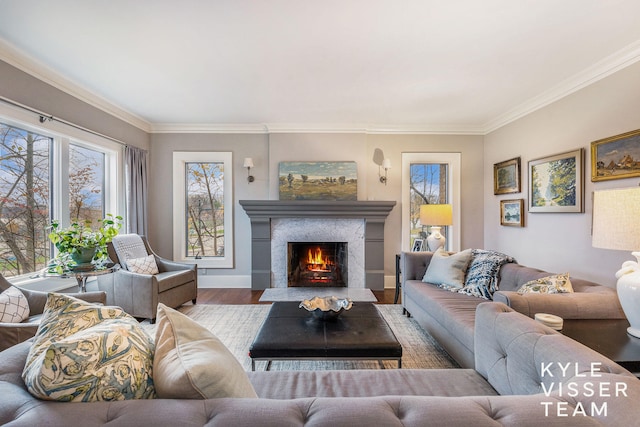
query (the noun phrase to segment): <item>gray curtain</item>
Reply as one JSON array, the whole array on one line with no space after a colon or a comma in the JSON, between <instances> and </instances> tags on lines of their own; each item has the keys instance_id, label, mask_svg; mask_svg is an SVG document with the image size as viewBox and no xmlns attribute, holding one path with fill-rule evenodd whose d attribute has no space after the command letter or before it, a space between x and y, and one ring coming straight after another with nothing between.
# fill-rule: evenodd
<instances>
[{"instance_id":1,"label":"gray curtain","mask_svg":"<svg viewBox=\"0 0 640 427\"><path fill-rule=\"evenodd\" d=\"M127 233L134 233L147 236L147 205L148 183L148 155L147 151L135 147L125 146L125 183L126 187Z\"/></svg>"}]
</instances>

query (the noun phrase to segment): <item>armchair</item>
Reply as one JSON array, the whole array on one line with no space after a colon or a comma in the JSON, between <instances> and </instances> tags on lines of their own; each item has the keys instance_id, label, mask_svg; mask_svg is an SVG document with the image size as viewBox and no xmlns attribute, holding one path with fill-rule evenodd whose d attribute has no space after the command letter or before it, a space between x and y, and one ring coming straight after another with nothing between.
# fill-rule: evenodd
<instances>
[{"instance_id":1,"label":"armchair","mask_svg":"<svg viewBox=\"0 0 640 427\"><path fill-rule=\"evenodd\" d=\"M123 234L114 237L107 247L108 253L112 261L120 264L121 268L116 273L97 277L98 289L106 292L108 305L115 305L120 307L126 312L137 318L147 318L154 322L158 303L162 303L174 309L189 301L196 303L197 295L197 265L178 263L161 257L154 253L145 237L135 234ZM134 272L139 270L132 266L132 260L140 260L150 255L154 258L158 273L153 274Z\"/></svg>"},{"instance_id":2,"label":"armchair","mask_svg":"<svg viewBox=\"0 0 640 427\"><path fill-rule=\"evenodd\" d=\"M27 340L31 338L36 334L48 296L48 292L35 291L22 288L19 288L26 298L29 305L29 317L20 323L0 323L0 351ZM86 293L71 293L70 295L88 302L106 304L106 294L103 292L88 292ZM0 293L13 285L0 274Z\"/></svg>"}]
</instances>

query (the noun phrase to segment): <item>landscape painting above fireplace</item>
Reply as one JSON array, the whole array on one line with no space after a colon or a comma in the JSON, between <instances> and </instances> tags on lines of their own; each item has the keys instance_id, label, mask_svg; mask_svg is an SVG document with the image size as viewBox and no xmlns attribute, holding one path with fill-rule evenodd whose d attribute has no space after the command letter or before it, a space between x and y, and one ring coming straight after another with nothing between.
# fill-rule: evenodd
<instances>
[{"instance_id":1,"label":"landscape painting above fireplace","mask_svg":"<svg viewBox=\"0 0 640 427\"><path fill-rule=\"evenodd\" d=\"M346 200L353 201L357 200L357 167L356 162L279 162L279 200Z\"/></svg>"}]
</instances>

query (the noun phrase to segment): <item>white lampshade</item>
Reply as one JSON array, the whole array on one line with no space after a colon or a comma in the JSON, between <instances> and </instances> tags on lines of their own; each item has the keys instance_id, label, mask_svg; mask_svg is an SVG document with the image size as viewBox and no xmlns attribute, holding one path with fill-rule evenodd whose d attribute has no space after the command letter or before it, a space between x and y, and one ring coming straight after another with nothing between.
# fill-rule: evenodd
<instances>
[{"instance_id":1,"label":"white lampshade","mask_svg":"<svg viewBox=\"0 0 640 427\"><path fill-rule=\"evenodd\" d=\"M382 160L382 168L386 170L391 168L391 163L390 159L386 158Z\"/></svg>"},{"instance_id":2,"label":"white lampshade","mask_svg":"<svg viewBox=\"0 0 640 427\"><path fill-rule=\"evenodd\" d=\"M623 250L640 250L640 187L598 191L594 193L592 246L600 248ZM617 282L616 288L619 300L630 325L626 332L635 337L640 338L640 252L631 252L637 261L625 261L616 274Z\"/></svg>"},{"instance_id":3,"label":"white lampshade","mask_svg":"<svg viewBox=\"0 0 640 427\"><path fill-rule=\"evenodd\" d=\"M440 248L444 248L446 244L446 239L440 232L441 226L452 225L452 205L446 204L426 204L420 206L420 223L423 225L431 225L431 234L426 238L427 246L430 251L435 251Z\"/></svg>"},{"instance_id":4,"label":"white lampshade","mask_svg":"<svg viewBox=\"0 0 640 427\"><path fill-rule=\"evenodd\" d=\"M246 158L244 158L243 167L248 168L253 168L254 166L252 158L248 157Z\"/></svg>"},{"instance_id":5,"label":"white lampshade","mask_svg":"<svg viewBox=\"0 0 640 427\"><path fill-rule=\"evenodd\" d=\"M426 204L420 206L420 223L423 225L435 225L439 226L448 225L452 225L452 205L448 204Z\"/></svg>"},{"instance_id":6,"label":"white lampshade","mask_svg":"<svg viewBox=\"0 0 640 427\"><path fill-rule=\"evenodd\" d=\"M594 192L592 246L598 248L624 250L640 250L640 187L598 191Z\"/></svg>"}]
</instances>

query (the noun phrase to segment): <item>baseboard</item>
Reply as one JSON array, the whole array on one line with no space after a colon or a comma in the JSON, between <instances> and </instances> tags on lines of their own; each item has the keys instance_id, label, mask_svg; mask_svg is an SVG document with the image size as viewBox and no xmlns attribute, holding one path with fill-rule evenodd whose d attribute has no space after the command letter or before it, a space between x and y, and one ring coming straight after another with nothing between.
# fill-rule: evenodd
<instances>
[{"instance_id":1,"label":"baseboard","mask_svg":"<svg viewBox=\"0 0 640 427\"><path fill-rule=\"evenodd\" d=\"M391 276L384 276L384 288L387 289L395 289L396 285L396 280L395 275Z\"/></svg>"},{"instance_id":2,"label":"baseboard","mask_svg":"<svg viewBox=\"0 0 640 427\"><path fill-rule=\"evenodd\" d=\"M198 274L198 288L251 288L251 275L208 275Z\"/></svg>"}]
</instances>

